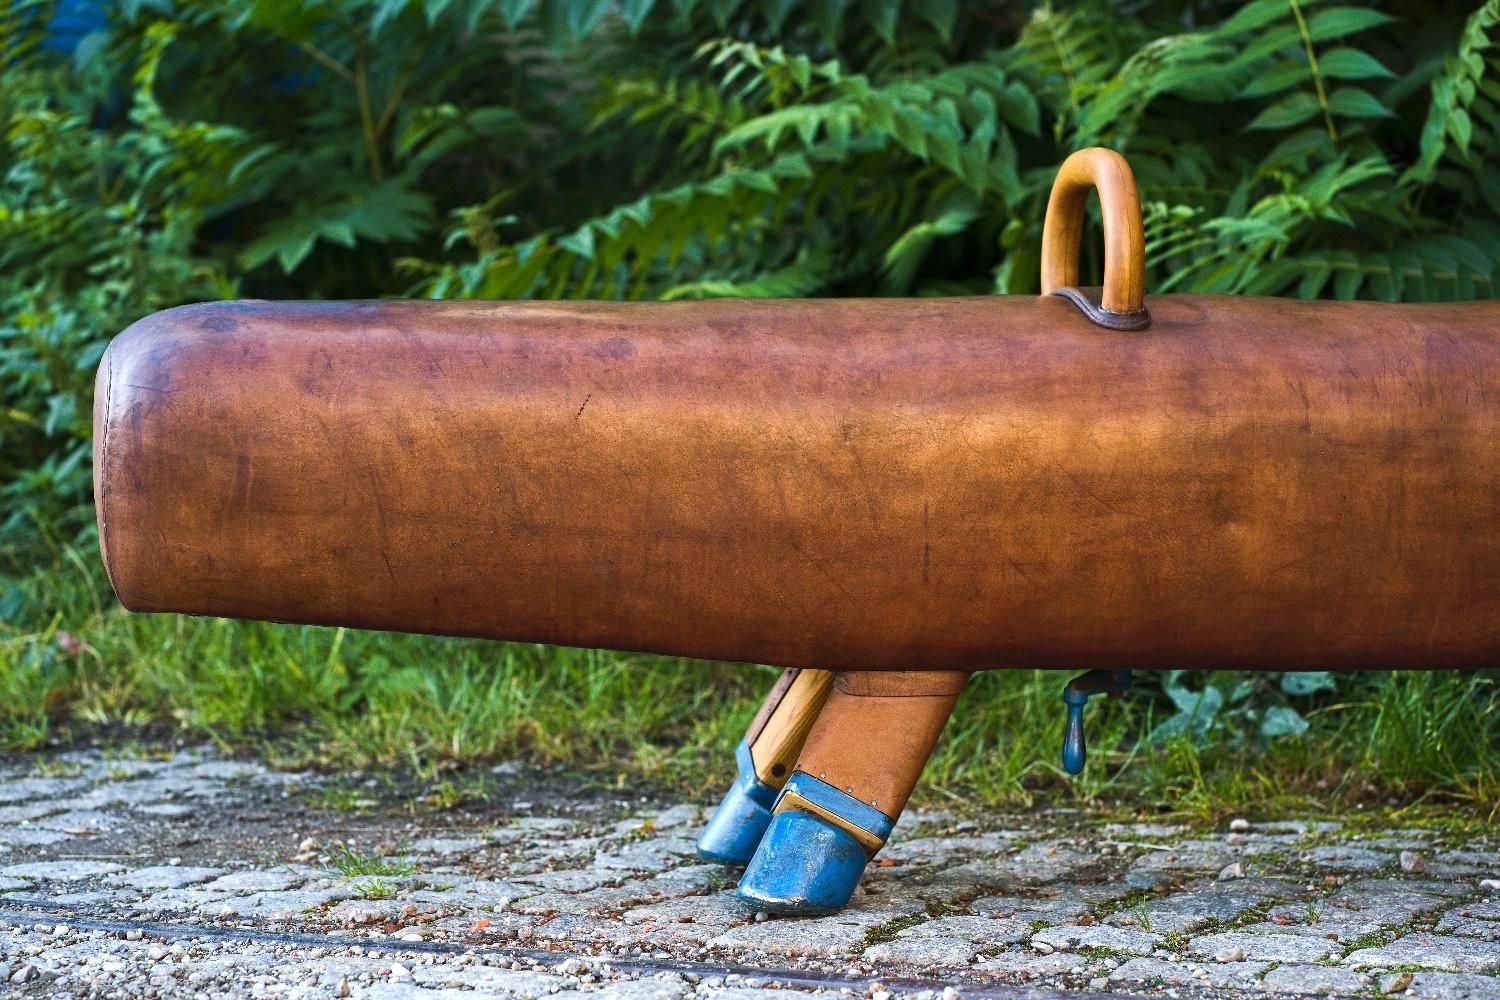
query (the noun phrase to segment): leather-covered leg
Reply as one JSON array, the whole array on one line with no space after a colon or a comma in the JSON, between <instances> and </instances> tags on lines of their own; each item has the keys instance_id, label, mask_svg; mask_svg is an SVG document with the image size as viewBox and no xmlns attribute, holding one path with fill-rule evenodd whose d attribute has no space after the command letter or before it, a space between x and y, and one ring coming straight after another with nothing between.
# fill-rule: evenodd
<instances>
[{"instance_id":1,"label":"leather-covered leg","mask_svg":"<svg viewBox=\"0 0 1500 1000\"><path fill-rule=\"evenodd\" d=\"M758 909L788 915L814 915L834 912L846 904L865 865L884 844L904 807L969 675L951 671L875 671L838 673L832 692L808 735L795 768L775 804L772 819L740 883L739 897Z\"/></svg>"},{"instance_id":2,"label":"leather-covered leg","mask_svg":"<svg viewBox=\"0 0 1500 1000\"><path fill-rule=\"evenodd\" d=\"M750 860L772 818L772 809L779 792L788 780L806 738L831 689L834 676L830 671L792 668L784 671L765 699L736 751L738 775L699 838L698 851L705 859L743 865Z\"/></svg>"}]
</instances>

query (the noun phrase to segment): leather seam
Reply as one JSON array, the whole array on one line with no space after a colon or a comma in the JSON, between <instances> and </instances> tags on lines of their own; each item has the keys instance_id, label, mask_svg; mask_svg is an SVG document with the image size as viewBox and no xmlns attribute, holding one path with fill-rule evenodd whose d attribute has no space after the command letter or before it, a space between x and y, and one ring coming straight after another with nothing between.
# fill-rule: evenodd
<instances>
[{"instance_id":1,"label":"leather seam","mask_svg":"<svg viewBox=\"0 0 1500 1000\"><path fill-rule=\"evenodd\" d=\"M112 518L110 514L110 500L113 494L106 472L110 457L111 432L114 426L114 400L113 391L116 379L116 350L108 349L106 353L105 408L105 419L98 467L95 471L99 486L98 495L98 511L101 551L107 556L103 560L108 581L118 596L121 590L114 578L108 555L111 551L109 539Z\"/></svg>"},{"instance_id":2,"label":"leather seam","mask_svg":"<svg viewBox=\"0 0 1500 1000\"><path fill-rule=\"evenodd\" d=\"M867 673L861 671L851 672L841 672L835 675L834 690L851 697L892 699L923 698L951 698L963 692L969 679L969 672L964 672L962 677L929 681L925 690L869 690L864 679L847 678L846 673ZM945 671L942 673L960 673L956 671Z\"/></svg>"}]
</instances>

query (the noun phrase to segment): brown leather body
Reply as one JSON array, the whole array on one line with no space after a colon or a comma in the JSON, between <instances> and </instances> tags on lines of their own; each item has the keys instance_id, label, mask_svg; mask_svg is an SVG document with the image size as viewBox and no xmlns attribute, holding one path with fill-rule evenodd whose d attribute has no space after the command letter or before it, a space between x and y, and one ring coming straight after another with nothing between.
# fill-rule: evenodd
<instances>
[{"instance_id":1,"label":"brown leather body","mask_svg":"<svg viewBox=\"0 0 1500 1000\"><path fill-rule=\"evenodd\" d=\"M834 669L1135 668L1448 668L1494 664L1500 641L1500 302L1420 306L1171 295L1148 298L1152 326L1136 333L1101 330L1062 297L674 303L223 303L179 308L144 319L114 341L102 364L96 406L96 498L110 580L128 608L562 643Z\"/></svg>"}]
</instances>

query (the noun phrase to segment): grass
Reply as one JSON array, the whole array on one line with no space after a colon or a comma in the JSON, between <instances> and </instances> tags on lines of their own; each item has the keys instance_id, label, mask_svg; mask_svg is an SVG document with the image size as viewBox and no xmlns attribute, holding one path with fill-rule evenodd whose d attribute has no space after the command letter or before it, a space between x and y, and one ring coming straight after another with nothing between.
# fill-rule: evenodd
<instances>
[{"instance_id":1,"label":"grass","mask_svg":"<svg viewBox=\"0 0 1500 1000\"><path fill-rule=\"evenodd\" d=\"M347 844L337 844L331 852L329 862L337 873L345 878L369 876L400 877L416 872L416 866L405 860L392 861L378 854L366 854Z\"/></svg>"},{"instance_id":2,"label":"grass","mask_svg":"<svg viewBox=\"0 0 1500 1000\"><path fill-rule=\"evenodd\" d=\"M396 894L395 889L388 883L378 878L369 878L353 884L361 898L367 900L384 900L393 898Z\"/></svg>"},{"instance_id":3,"label":"grass","mask_svg":"<svg viewBox=\"0 0 1500 1000\"><path fill-rule=\"evenodd\" d=\"M123 612L109 593L95 552L67 549L45 570L0 577L0 747L29 750L99 727L154 736L167 731L269 753L292 764L333 766L406 765L433 779L449 767L521 756L574 769L604 785L644 781L675 792L712 796L731 775L731 751L777 671L769 668L600 651ZM1312 726L1306 734L1263 742L1233 720L1206 745L1183 736L1157 745L1143 736L1170 711L1153 675L1138 675L1136 693L1118 701L1096 699L1088 711L1090 763L1084 774L1070 780L1058 765L1064 673L990 671L975 676L927 769L920 797L932 802L1027 806L1042 799L1209 818L1237 813L1314 815L1366 802L1396 809L1440 804L1446 816L1493 819L1500 805L1500 671L1372 673L1342 677L1337 691L1300 703ZM483 797L483 786L458 772L435 785L433 806ZM342 808L357 809L365 795L348 788Z\"/></svg>"}]
</instances>

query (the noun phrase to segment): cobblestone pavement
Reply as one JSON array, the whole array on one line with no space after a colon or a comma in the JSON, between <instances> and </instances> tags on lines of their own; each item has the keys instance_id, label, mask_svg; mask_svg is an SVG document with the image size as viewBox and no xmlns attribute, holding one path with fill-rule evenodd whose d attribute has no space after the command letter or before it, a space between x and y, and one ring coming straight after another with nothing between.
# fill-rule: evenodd
<instances>
[{"instance_id":1,"label":"cobblestone pavement","mask_svg":"<svg viewBox=\"0 0 1500 1000\"><path fill-rule=\"evenodd\" d=\"M658 805L559 787L519 767L500 767L497 790L472 808L415 808L380 793L193 751L129 757L92 751L5 760L0 766L0 995L47 997L364 997L373 1000L469 1000L480 997L773 1000L795 990L812 995L1026 997L1144 994L1177 997L1335 995L1500 999L1500 835L1462 842L1419 829L1356 833L1340 824L1260 820L1211 833L1162 824L1105 824L1064 812L970 820L919 810L907 816L843 914L814 920L770 920L742 909L733 896L734 871L697 861L693 848L704 806Z\"/></svg>"}]
</instances>

